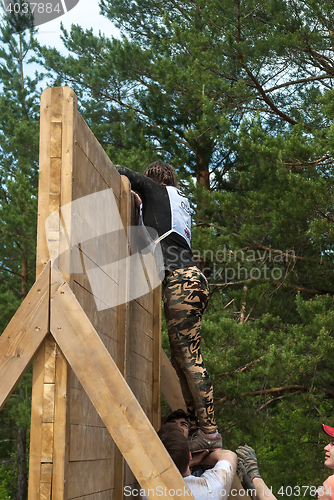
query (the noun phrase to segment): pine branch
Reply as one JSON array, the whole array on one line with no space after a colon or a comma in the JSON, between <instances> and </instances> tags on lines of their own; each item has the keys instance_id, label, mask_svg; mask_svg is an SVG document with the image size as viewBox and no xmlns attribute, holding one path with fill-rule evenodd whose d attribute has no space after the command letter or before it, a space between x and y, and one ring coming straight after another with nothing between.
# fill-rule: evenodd
<instances>
[{"instance_id":1,"label":"pine branch","mask_svg":"<svg viewBox=\"0 0 334 500\"><path fill-rule=\"evenodd\" d=\"M0 270L5 271L13 275L15 275L21 278L22 278L22 275L21 274L11 270L5 267L1 266L0 265Z\"/></svg>"},{"instance_id":2,"label":"pine branch","mask_svg":"<svg viewBox=\"0 0 334 500\"><path fill-rule=\"evenodd\" d=\"M284 256L287 259L295 261L308 262L310 262L327 267L331 269L334 269L334 265L328 262L323 261L319 261L319 260L295 255L294 253L292 254L288 252L284 252L278 249L275 249L261 245L251 245L253 246L248 246L241 249L241 251L248 252L246 251L253 250L262 250L267 252L273 253ZM332 222L334 221L333 219Z\"/></svg>"},{"instance_id":3,"label":"pine branch","mask_svg":"<svg viewBox=\"0 0 334 500\"><path fill-rule=\"evenodd\" d=\"M308 392L309 390L308 388L302 385L288 385L270 389L265 389L254 391L243 393L241 393L239 397L253 397L261 395L274 394L280 392L284 392L289 391L296 390L304 392ZM235 397L231 397L225 396L225 397L215 402L214 404L223 404L227 401L233 399L235 399Z\"/></svg>"},{"instance_id":4,"label":"pine branch","mask_svg":"<svg viewBox=\"0 0 334 500\"><path fill-rule=\"evenodd\" d=\"M313 81L320 81L324 79L332 79L333 77L334 76L326 75L321 75L319 76L315 76L307 78L297 79L299 80L294 80L274 86L268 89L263 90L265 93L269 93L277 90L281 88L285 88L289 86L298 84L303 83L305 83ZM326 86L331 89L332 87Z\"/></svg>"},{"instance_id":5,"label":"pine branch","mask_svg":"<svg viewBox=\"0 0 334 500\"><path fill-rule=\"evenodd\" d=\"M239 368L235 370L238 373L242 373L246 371L247 370L255 364L259 363L260 361L264 359L264 356L261 357L248 363L242 367Z\"/></svg>"},{"instance_id":6,"label":"pine branch","mask_svg":"<svg viewBox=\"0 0 334 500\"><path fill-rule=\"evenodd\" d=\"M242 65L250 79L253 81L256 87L263 99L270 108L274 111L276 115L280 116L284 121L286 121L291 124L294 125L298 124L298 122L290 117L286 114L277 108L277 107L273 102L267 95L265 90L263 88L260 83L257 79L244 63L242 61ZM310 131L310 127L304 124L305 127Z\"/></svg>"},{"instance_id":7,"label":"pine branch","mask_svg":"<svg viewBox=\"0 0 334 500\"><path fill-rule=\"evenodd\" d=\"M329 155L325 155L325 156L317 160L301 162L300 161L296 163L282 162L285 165L291 167L295 167L297 168L302 167L306 165L315 165L320 163L332 157Z\"/></svg>"}]
</instances>

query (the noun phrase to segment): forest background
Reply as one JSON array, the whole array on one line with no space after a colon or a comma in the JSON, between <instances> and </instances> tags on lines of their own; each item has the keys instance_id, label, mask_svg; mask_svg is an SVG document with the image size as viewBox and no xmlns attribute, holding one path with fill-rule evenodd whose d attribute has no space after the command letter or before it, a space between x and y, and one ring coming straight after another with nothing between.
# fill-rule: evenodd
<instances>
[{"instance_id":1,"label":"forest background","mask_svg":"<svg viewBox=\"0 0 334 500\"><path fill-rule=\"evenodd\" d=\"M179 182L191 201L193 213L193 250L210 283L211 299L203 320L202 349L205 362L214 382L215 409L225 448L234 449L245 441L257 450L261 473L278 498L315 497L315 489L326 477L323 447L328 441L319 424L333 425L334 377L333 365L334 291L333 171L334 159L334 1L330 0L218 0L197 1L159 0L101 0L101 12L120 30L121 38L108 38L75 26L62 37L69 55L38 45L32 21L19 15L4 17L1 24L0 65L1 92L0 97L0 331L3 331L34 281L37 207L39 104L42 85L70 85L77 93L80 111L113 162L141 171L156 158L169 162L177 171ZM0 414L0 499L24 500L26 496L31 376L28 372ZM41 71L27 77L27 68L38 61ZM165 328L162 340L169 349Z\"/></svg>"}]
</instances>

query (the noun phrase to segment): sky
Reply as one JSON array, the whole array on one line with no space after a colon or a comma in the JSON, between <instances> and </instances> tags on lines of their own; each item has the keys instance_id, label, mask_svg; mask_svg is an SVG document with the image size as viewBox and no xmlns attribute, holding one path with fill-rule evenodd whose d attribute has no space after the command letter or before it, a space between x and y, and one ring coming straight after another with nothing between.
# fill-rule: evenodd
<instances>
[{"instance_id":1,"label":"sky","mask_svg":"<svg viewBox=\"0 0 334 500\"><path fill-rule=\"evenodd\" d=\"M86 29L93 28L95 35L100 31L107 36L118 36L118 31L109 20L99 14L98 0L79 0L78 4L68 12L54 20L41 25L38 28L37 40L43 45L54 47L65 54L66 51L60 38L61 31L60 26L61 21L64 24L65 28L69 30L72 24L77 24Z\"/></svg>"}]
</instances>

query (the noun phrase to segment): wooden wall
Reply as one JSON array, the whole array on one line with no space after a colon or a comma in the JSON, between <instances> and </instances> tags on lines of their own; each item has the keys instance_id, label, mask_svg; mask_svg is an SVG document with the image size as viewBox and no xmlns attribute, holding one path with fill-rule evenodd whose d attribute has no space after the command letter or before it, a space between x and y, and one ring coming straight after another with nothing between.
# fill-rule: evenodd
<instances>
[{"instance_id":1,"label":"wooden wall","mask_svg":"<svg viewBox=\"0 0 334 500\"><path fill-rule=\"evenodd\" d=\"M97 267L105 274L105 267L112 260L126 257L130 249L123 229L109 233L103 233L120 215L123 227L131 226L131 194L128 180L120 176L77 110L77 97L69 87L45 89L41 99L40 170L38 218L37 277L52 256L76 297L156 430L160 421L160 327L161 293L160 288L127 303L101 308L101 301L108 303L108 294L115 293L115 284L130 296L131 292L130 271L124 267L101 282L101 288L92 290L88 272ZM34 358L29 483L29 498L68 499L85 497L92 500L122 499L124 485L135 485L136 481L123 459L103 423L51 335L49 334ZM82 209L83 197L112 189L118 210L105 204L97 208L93 224L91 218L91 209ZM89 235L88 242L70 237L74 230L78 232L78 218L81 218L82 240ZM53 212L56 216L48 219Z\"/></svg>"}]
</instances>

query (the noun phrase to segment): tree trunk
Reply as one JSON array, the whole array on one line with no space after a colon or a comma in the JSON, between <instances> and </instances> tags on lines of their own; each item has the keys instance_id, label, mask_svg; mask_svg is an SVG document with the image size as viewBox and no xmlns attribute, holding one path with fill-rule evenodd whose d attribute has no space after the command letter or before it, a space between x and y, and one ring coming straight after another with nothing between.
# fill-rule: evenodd
<instances>
[{"instance_id":1,"label":"tree trunk","mask_svg":"<svg viewBox=\"0 0 334 500\"><path fill-rule=\"evenodd\" d=\"M27 478L26 455L26 430L24 429L18 428L17 441L17 486L16 491L15 500L27 500Z\"/></svg>"},{"instance_id":2,"label":"tree trunk","mask_svg":"<svg viewBox=\"0 0 334 500\"><path fill-rule=\"evenodd\" d=\"M198 183L203 186L208 190L210 190L209 167L209 163L211 156L211 145L205 144L204 139L196 140L197 145L196 150L196 178Z\"/></svg>"},{"instance_id":3,"label":"tree trunk","mask_svg":"<svg viewBox=\"0 0 334 500\"><path fill-rule=\"evenodd\" d=\"M21 294L22 300L25 298L28 292L29 288L28 277L29 279L28 268L28 263L24 251L22 256L21 263Z\"/></svg>"}]
</instances>

